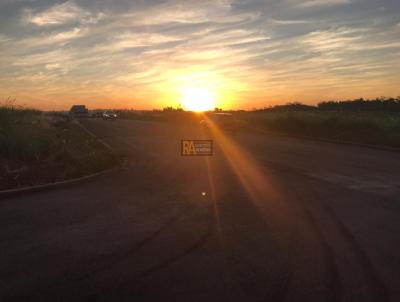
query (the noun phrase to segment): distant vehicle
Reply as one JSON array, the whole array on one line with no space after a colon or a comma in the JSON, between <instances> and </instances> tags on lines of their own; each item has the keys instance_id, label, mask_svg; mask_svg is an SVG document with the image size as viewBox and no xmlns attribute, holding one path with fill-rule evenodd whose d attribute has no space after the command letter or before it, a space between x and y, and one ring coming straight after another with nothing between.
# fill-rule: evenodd
<instances>
[{"instance_id":1,"label":"distant vehicle","mask_svg":"<svg viewBox=\"0 0 400 302\"><path fill-rule=\"evenodd\" d=\"M102 116L104 120L109 120L107 119L115 120L117 118L117 114L115 112L111 111L106 111L104 112L103 112Z\"/></svg>"},{"instance_id":2,"label":"distant vehicle","mask_svg":"<svg viewBox=\"0 0 400 302\"><path fill-rule=\"evenodd\" d=\"M103 113L98 111L96 111L92 113L91 117L96 118L101 118Z\"/></svg>"},{"instance_id":3,"label":"distant vehicle","mask_svg":"<svg viewBox=\"0 0 400 302\"><path fill-rule=\"evenodd\" d=\"M213 113L211 114L201 121L201 125L206 128L209 128L213 126L213 125L222 130L230 131L235 133L238 129L237 122L235 118L232 114L228 113Z\"/></svg>"},{"instance_id":4,"label":"distant vehicle","mask_svg":"<svg viewBox=\"0 0 400 302\"><path fill-rule=\"evenodd\" d=\"M69 113L72 117L78 118L82 118L87 117L89 116L89 112L85 105L73 105L70 110Z\"/></svg>"}]
</instances>

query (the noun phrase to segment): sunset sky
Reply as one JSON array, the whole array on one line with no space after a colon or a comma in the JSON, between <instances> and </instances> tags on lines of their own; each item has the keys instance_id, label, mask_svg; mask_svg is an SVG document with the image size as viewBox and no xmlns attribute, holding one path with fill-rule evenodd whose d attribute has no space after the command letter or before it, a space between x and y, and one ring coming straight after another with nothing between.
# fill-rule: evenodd
<instances>
[{"instance_id":1,"label":"sunset sky","mask_svg":"<svg viewBox=\"0 0 400 302\"><path fill-rule=\"evenodd\" d=\"M215 1L141 0L134 1L88 0L64 1L30 0L0 0L0 99L15 98L18 104L44 109L67 109L73 104L85 104L90 108L125 108L148 109L179 105L191 98L213 98L216 106L228 109L248 109L293 101L313 103L323 100L400 95L400 1L356 0L222 0Z\"/></svg>"}]
</instances>

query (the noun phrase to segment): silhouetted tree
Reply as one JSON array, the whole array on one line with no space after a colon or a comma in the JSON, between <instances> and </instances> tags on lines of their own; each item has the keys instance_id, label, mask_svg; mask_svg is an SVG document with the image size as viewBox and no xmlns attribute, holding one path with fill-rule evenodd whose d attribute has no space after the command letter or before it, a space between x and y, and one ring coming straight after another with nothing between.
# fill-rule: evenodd
<instances>
[{"instance_id":1,"label":"silhouetted tree","mask_svg":"<svg viewBox=\"0 0 400 302\"><path fill-rule=\"evenodd\" d=\"M366 100L362 98L352 100L340 101L328 101L322 102L318 104L318 109L321 110L347 111L375 111L396 112L400 112L400 98L386 97L382 96L375 99L370 100L368 99Z\"/></svg>"}]
</instances>

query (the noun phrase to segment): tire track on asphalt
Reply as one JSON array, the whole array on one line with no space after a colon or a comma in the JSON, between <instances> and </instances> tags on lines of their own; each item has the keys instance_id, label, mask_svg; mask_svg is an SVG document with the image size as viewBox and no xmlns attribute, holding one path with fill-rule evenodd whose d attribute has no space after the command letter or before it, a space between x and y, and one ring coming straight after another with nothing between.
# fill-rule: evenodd
<instances>
[{"instance_id":1,"label":"tire track on asphalt","mask_svg":"<svg viewBox=\"0 0 400 302\"><path fill-rule=\"evenodd\" d=\"M370 293L368 296L370 301L376 301L385 302L390 300L386 286L380 276L371 260L365 251L361 246L354 235L351 231L338 216L330 205L325 202L319 202L318 206L314 200L325 200L311 185L310 187L311 193L314 197L310 203L315 212L319 208L323 211L340 237L348 247L346 250L353 254L352 259L353 263L358 263L358 267L364 272L361 274L363 280L367 283L367 288ZM326 236L327 229L324 233L324 226L320 223L317 222L317 218L312 214L310 209L304 209L308 212L309 220L314 226L314 228L330 250L330 257L336 258L334 254L334 250L327 239ZM341 294L336 301L340 301L344 299L344 289L342 286ZM337 272L339 279L341 275ZM324 223L326 229L326 223Z\"/></svg>"},{"instance_id":2,"label":"tire track on asphalt","mask_svg":"<svg viewBox=\"0 0 400 302\"><path fill-rule=\"evenodd\" d=\"M110 269L112 267L130 257L136 253L140 249L153 240L155 240L161 233L165 231L174 223L187 213L190 207L186 207L177 214L173 216L158 228L149 235L133 245L123 253L119 255L107 255L108 258L112 257L113 259L104 264L96 269L91 271L87 273L81 278L74 281L79 281L90 278L94 275Z\"/></svg>"},{"instance_id":3,"label":"tire track on asphalt","mask_svg":"<svg viewBox=\"0 0 400 302\"><path fill-rule=\"evenodd\" d=\"M35 294L25 293L18 294L8 298L7 301L20 301L24 299L32 301L43 301L43 297L50 297L50 300L55 300L60 289L74 289L84 287L92 282L96 275L103 274L113 270L114 267L133 256L151 242L157 239L160 235L168 230L173 224L177 222L190 211L193 207L188 206L173 216L150 235L142 240L136 243L129 249L120 255L106 256L114 259L105 263L96 269L90 271L81 276L77 277L65 278L59 282L52 284L50 292L48 287L35 290ZM160 262L150 266L136 274L136 276L119 284L118 288L112 288L101 290L88 297L84 297L83 301L90 301L100 295L106 295L117 290L122 291L127 288L133 289L131 282L136 282L138 287L140 280L169 267L192 253L199 248L206 244L214 232L213 225L210 218L205 232L193 242L180 252L175 254Z\"/></svg>"},{"instance_id":4,"label":"tire track on asphalt","mask_svg":"<svg viewBox=\"0 0 400 302\"><path fill-rule=\"evenodd\" d=\"M248 297L249 301L263 301L267 302L272 301L280 302L285 300L288 290L291 281L293 276L293 265L292 261L288 260L286 261L284 266L279 273L279 277L275 276L275 280L273 280L273 285L270 284L260 283L258 276L249 276L251 273L251 271L243 272L243 269L241 269L231 255L224 255L226 258L228 263L230 263L230 271L234 274L239 278L238 284L244 294ZM261 287L265 288L265 294L254 300L254 297L250 297L250 288L254 287ZM265 270L264 272L265 276L270 275L270 271ZM290 259L292 254L293 253L288 253L287 259Z\"/></svg>"},{"instance_id":5,"label":"tire track on asphalt","mask_svg":"<svg viewBox=\"0 0 400 302\"><path fill-rule=\"evenodd\" d=\"M276 288L275 291L274 298L271 300L270 296L266 297L263 301L267 302L272 301L283 302L286 298L289 288L289 287L294 275L293 262L292 260L294 255L294 243L293 245L294 239L294 233L292 233L291 236L290 243L287 255L287 259L285 263L286 264L285 268L286 268L284 272L282 272L282 278L277 282L282 284L279 286L276 291Z\"/></svg>"},{"instance_id":6,"label":"tire track on asphalt","mask_svg":"<svg viewBox=\"0 0 400 302\"><path fill-rule=\"evenodd\" d=\"M308 209L304 208L303 207L304 213L316 236L317 241L322 249L326 269L325 272L325 279L327 282L328 288L331 294L325 301L342 301L343 297L343 289L336 263L335 258L334 252L331 246L325 236L320 226L315 218Z\"/></svg>"},{"instance_id":7,"label":"tire track on asphalt","mask_svg":"<svg viewBox=\"0 0 400 302\"><path fill-rule=\"evenodd\" d=\"M315 199L315 195L307 191L303 192L303 186L297 187L297 179L293 179L296 186L291 186L292 194L287 202L291 208L298 212L293 218L295 222L297 220L300 225L295 224L290 227L291 237L289 249L288 260L291 264L292 271L292 275L286 287L286 290L279 301L285 301L290 291L290 284L294 279L294 266L298 263L304 262L300 257L305 253L300 247L308 241L302 242L307 239L303 236L307 236L309 229L312 233L314 238L312 242L317 245L318 249L312 249L322 256L322 261L324 268L322 275L324 288L328 289L329 295L324 297L324 301L342 301L343 297L343 289L339 272L337 266L333 249L322 230L322 226L318 224L318 222L308 207L303 202ZM285 177L288 181L293 175L292 169L288 168L281 172L285 173ZM271 166L275 170L277 169L275 165ZM302 195L303 198L299 199Z\"/></svg>"},{"instance_id":8,"label":"tire track on asphalt","mask_svg":"<svg viewBox=\"0 0 400 302\"><path fill-rule=\"evenodd\" d=\"M187 214L194 207L186 205L175 215L174 215L158 228L148 236L136 243L130 248L123 253L119 255L114 255L115 259L106 263L100 267L87 273L82 277L78 280L82 280L90 278L93 275L100 273L109 269L116 264L121 262L130 257L147 244L154 240L165 231L181 218ZM170 160L167 163L159 161L152 161L156 166L156 168L153 167L152 172L149 173L150 177L153 178L157 175L157 170L158 172L163 165L164 170L169 170L174 165ZM164 185L167 187L173 187L172 185L177 183L176 181L178 177L176 174L169 174ZM176 199L182 200L183 196L179 193ZM107 257L111 257L109 254Z\"/></svg>"},{"instance_id":9,"label":"tire track on asphalt","mask_svg":"<svg viewBox=\"0 0 400 302\"><path fill-rule=\"evenodd\" d=\"M221 246L223 256L227 265L227 271L231 273L230 280L232 278L248 301L283 301L285 297L291 279L293 275L293 266L291 261L284 261L276 276L271 280L271 271L268 267L261 271L259 265L254 266L254 260L243 257L242 253L247 253L250 251L240 251L243 244L252 243L248 236L259 236L260 232L265 232L266 243L260 240L258 242L258 249L253 251L256 257L270 256L271 248L267 243L275 242L277 248L281 251L285 250L271 236L272 229L266 226L272 222L265 224L266 220L253 203L248 193L241 183L240 179L233 170L227 158L224 157L219 161L213 163L217 165L212 167L212 173L217 180L218 179L223 182L214 186L219 189L217 196L216 205L220 207L228 204L228 208L219 208L216 212L221 213L221 217L216 219L229 228L234 229L234 239L231 244L227 243L226 238ZM241 222L253 229L252 231L246 230L244 234L238 224L239 220L230 221L229 215L239 215L244 220ZM293 240L289 240L290 245L287 251L289 253L294 250L292 247ZM236 189L225 192L223 188L227 187ZM220 237L227 237L226 233ZM235 252L235 246L239 249ZM226 228L223 225L221 229ZM276 274L275 270L272 275ZM250 242L246 242L249 238ZM225 171L221 176L222 171Z\"/></svg>"},{"instance_id":10,"label":"tire track on asphalt","mask_svg":"<svg viewBox=\"0 0 400 302\"><path fill-rule=\"evenodd\" d=\"M336 263L334 251L324 234L319 224L310 211L303 206L295 206L298 210L302 212L307 223L301 230L306 231L311 228L315 238L313 243L319 246L318 250L322 257L324 268L319 274L323 273L324 283L324 289L329 292L329 296L326 296L326 301L341 301L343 298L343 289L339 272ZM287 299L287 295L290 290L290 286L293 276L293 265L296 264L296 246L294 246L294 240L290 240L290 246L285 247L288 249L286 273L281 272L282 277L281 281L282 285L278 291L275 290L274 294L271 298L271 292L265 300L284 301ZM250 272L244 275L236 270L236 272L239 276L239 284L245 294L249 288L257 286L257 282ZM268 166L271 166L280 173L283 168L285 174L293 172L293 169L298 174L303 176L305 174L288 166L277 165L276 163L268 162ZM299 238L303 237L301 231L292 228L290 236ZM236 262L229 259L230 263L235 266ZM289 236L286 230L286 236ZM300 253L305 251L299 250ZM295 219L299 219L298 217L294 217Z\"/></svg>"},{"instance_id":11,"label":"tire track on asphalt","mask_svg":"<svg viewBox=\"0 0 400 302\"><path fill-rule=\"evenodd\" d=\"M65 288L70 288L74 286L83 282L87 282L95 275L110 270L114 266L135 254L137 252L147 244L153 240L163 232L167 230L170 226L182 217L190 209L187 207L175 215L168 220L157 229L148 236L136 243L130 248L123 253L119 255L107 255L107 258L113 258L109 261L103 261L103 264L96 268L87 272L83 275L79 276L67 276L62 280L52 285L52 290L50 294L56 289ZM45 296L48 292L48 287L43 289L35 289L35 296ZM10 301L18 300L21 298L27 298L25 293L24 294L11 297ZM36 300L32 296L30 299Z\"/></svg>"},{"instance_id":12,"label":"tire track on asphalt","mask_svg":"<svg viewBox=\"0 0 400 302\"><path fill-rule=\"evenodd\" d=\"M329 219L334 225L336 231L349 247L347 250L351 252L353 256L353 261L363 270L364 274L362 274L363 278L367 283L370 293L371 301L380 301L384 302L390 300L388 292L384 281L380 276L373 263L365 251L361 246L354 235L350 230L338 216L335 212L333 208L324 202L319 202L318 206L314 200L324 200L324 197L319 195L312 185L308 188L313 196L308 200L315 210L319 206ZM314 231L320 240L328 258L328 264L332 269L336 261L333 247L329 243L329 241L323 231L324 227L315 217L310 210L303 207L309 222L313 227ZM330 183L325 180L317 178L303 171L282 164L278 164L268 161L264 161L278 173L288 174L301 176L313 182ZM336 290L335 293L336 297L334 301L341 301L344 297L344 290L343 285L339 286L340 274L336 267L336 277L331 276L331 284L333 289L339 290L340 294L336 296ZM369 204L374 207L382 207L387 208L386 204L379 203L379 205L372 201L368 200ZM363 195L370 195L371 193L356 191ZM342 188L346 190L354 190L356 189ZM334 280L338 278L339 280Z\"/></svg>"},{"instance_id":13,"label":"tire track on asphalt","mask_svg":"<svg viewBox=\"0 0 400 302\"><path fill-rule=\"evenodd\" d=\"M136 281L157 272L168 267L173 264L181 260L192 253L199 248L206 244L210 238L213 233L213 228L209 227L205 233L197 240L193 243L186 249L184 250L180 253L176 255L171 257L164 261L156 265L150 267L146 270L137 275L133 280Z\"/></svg>"},{"instance_id":14,"label":"tire track on asphalt","mask_svg":"<svg viewBox=\"0 0 400 302\"><path fill-rule=\"evenodd\" d=\"M126 295L132 299L133 299L135 290L136 290L141 286L145 279L156 273L168 268L191 254L206 244L211 238L215 231L212 223L209 223L207 228L204 233L200 236L193 242L180 252L175 254L160 262L149 266L145 269L136 274L135 276L121 282L116 286L110 288L106 288L96 292L84 298L85 301L96 301L101 298L107 300L107 296L114 297L117 292L118 297Z\"/></svg>"},{"instance_id":15,"label":"tire track on asphalt","mask_svg":"<svg viewBox=\"0 0 400 302\"><path fill-rule=\"evenodd\" d=\"M346 241L350 247L349 251L353 253L355 261L359 263L359 267L363 269L364 273L363 276L365 280L368 284L368 289L371 293L370 297L371 297L370 301L376 301L385 302L390 300L388 294L386 286L369 257L363 248L362 248L353 234L345 225L339 218L330 206L324 205L325 210L331 218L333 223L335 224L339 232Z\"/></svg>"},{"instance_id":16,"label":"tire track on asphalt","mask_svg":"<svg viewBox=\"0 0 400 302\"><path fill-rule=\"evenodd\" d=\"M256 227L259 231L253 230L249 235L247 230L243 234L243 230L237 226L238 221L230 221L228 216L225 219L221 216L221 221L223 225L227 224L231 231L235 236L234 240L229 244L230 235L226 234L221 236L226 238L225 243L221 248L224 250L222 254L228 266L226 271L229 271L235 282L248 301L284 301L285 296L293 274L293 264L289 255L286 260L284 260L280 267L278 272L269 266L264 264L263 269L260 269L260 263L255 266L253 257L271 256L270 251L271 245L267 243L275 242L276 246L280 251L287 251L288 255L294 251L293 244L294 240L288 240L290 245L283 248L271 238L272 229L269 228L264 217L258 212L257 218L253 216L256 212L251 214L251 220L246 219L241 223L250 224L252 228ZM249 215L249 211L242 208L244 206L247 208L252 202L239 201L239 204L232 203L235 197L236 199L241 195L229 194L221 197L217 204L229 204L228 208L222 208L217 211L221 213L227 213L238 210L242 211L242 217ZM259 236L260 232L265 233L265 242L262 240L258 240L258 248L252 245L251 239L247 237L254 235ZM247 247L250 243L254 249L244 251L241 250L243 245ZM254 256L248 257L242 257L243 252L246 254L250 252ZM271 281L271 274L275 276ZM294 233L290 233L289 236L294 236Z\"/></svg>"},{"instance_id":17,"label":"tire track on asphalt","mask_svg":"<svg viewBox=\"0 0 400 302\"><path fill-rule=\"evenodd\" d=\"M323 255L323 260L326 268L324 278L327 283L327 287L332 294L331 296L327 297L326 301L341 301L343 292L339 273L336 266L334 252L310 211L305 208L293 203L288 204L295 212L289 211L287 214L291 215L294 221L301 219L296 213L296 211L300 211L306 219L308 223L299 229L297 224L287 225L282 224L279 219L274 221L273 227L279 232L281 239L280 241L282 250L286 251L285 256L285 265L280 272L280 276L274 284L273 289L268 292L266 297L261 301L286 301L290 290L291 283L295 277L294 268L297 262L303 260L295 260L303 251L299 249L298 240L303 236L303 232L307 232L307 229L311 229L315 237L315 243L319 246ZM246 293L246 284L249 281L241 279L240 285ZM266 270L266 274L271 273Z\"/></svg>"}]
</instances>

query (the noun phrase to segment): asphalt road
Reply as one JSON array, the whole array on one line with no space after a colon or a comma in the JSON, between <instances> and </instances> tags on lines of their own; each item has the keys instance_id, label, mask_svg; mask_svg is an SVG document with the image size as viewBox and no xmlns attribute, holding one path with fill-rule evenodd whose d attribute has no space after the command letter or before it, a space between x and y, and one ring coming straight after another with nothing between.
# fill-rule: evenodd
<instances>
[{"instance_id":1,"label":"asphalt road","mask_svg":"<svg viewBox=\"0 0 400 302\"><path fill-rule=\"evenodd\" d=\"M210 137L199 129L163 123L132 121L105 121L92 119L84 122L87 127L128 158L128 163L121 172L90 182L65 188L0 200L0 301L304 301L400 301L400 154L360 147L317 142L241 131L235 135L227 133L214 133L215 151L212 157L181 157L179 140L189 138L197 139Z\"/></svg>"}]
</instances>

